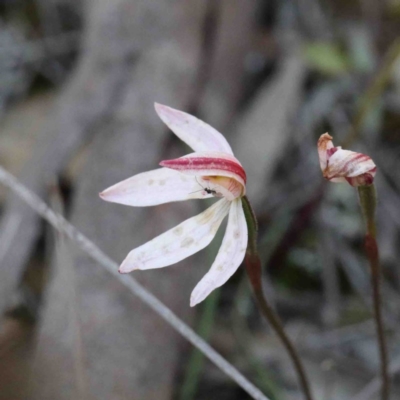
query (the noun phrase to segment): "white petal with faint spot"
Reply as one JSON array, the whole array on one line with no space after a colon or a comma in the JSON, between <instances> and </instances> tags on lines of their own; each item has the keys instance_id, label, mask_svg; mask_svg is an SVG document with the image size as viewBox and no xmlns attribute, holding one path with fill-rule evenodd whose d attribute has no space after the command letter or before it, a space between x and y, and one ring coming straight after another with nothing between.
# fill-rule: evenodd
<instances>
[{"instance_id":1,"label":"white petal with faint spot","mask_svg":"<svg viewBox=\"0 0 400 400\"><path fill-rule=\"evenodd\" d=\"M205 275L192 292L190 305L194 306L205 299L213 290L222 285L231 277L243 261L247 247L248 235L247 226L241 200L237 199L231 203L227 228L224 236L223 241L216 258L208 273Z\"/></svg>"},{"instance_id":2,"label":"white petal with faint spot","mask_svg":"<svg viewBox=\"0 0 400 400\"><path fill-rule=\"evenodd\" d=\"M131 206L152 206L170 202L212 197L212 195L205 192L202 187L196 180L194 176L189 176L168 168L160 168L155 170L138 174L114 185L100 193L100 197L104 200Z\"/></svg>"},{"instance_id":3,"label":"white petal with faint spot","mask_svg":"<svg viewBox=\"0 0 400 400\"><path fill-rule=\"evenodd\" d=\"M119 271L123 273L126 273L136 269L149 269L165 267L178 262L190 256L199 251L208 245L214 237L222 221L229 211L230 202L223 198L200 214L187 220L157 237L147 242L141 246L131 251L121 265Z\"/></svg>"},{"instance_id":4,"label":"white petal with faint spot","mask_svg":"<svg viewBox=\"0 0 400 400\"><path fill-rule=\"evenodd\" d=\"M167 106L155 103L155 109L161 119L177 136L195 151L217 151L227 153L233 155L232 149L222 134L212 127L201 120L187 113L171 108Z\"/></svg>"}]
</instances>

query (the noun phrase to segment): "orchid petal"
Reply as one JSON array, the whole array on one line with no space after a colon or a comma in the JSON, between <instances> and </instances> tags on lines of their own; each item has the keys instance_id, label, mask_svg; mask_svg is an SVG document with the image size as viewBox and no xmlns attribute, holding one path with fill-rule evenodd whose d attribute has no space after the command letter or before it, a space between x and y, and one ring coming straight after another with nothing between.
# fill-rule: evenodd
<instances>
[{"instance_id":1,"label":"orchid petal","mask_svg":"<svg viewBox=\"0 0 400 400\"><path fill-rule=\"evenodd\" d=\"M155 109L162 121L183 141L195 151L205 151L209 150L227 153L233 155L232 149L222 134L212 127L201 120L187 113L171 108L167 106L155 103Z\"/></svg>"},{"instance_id":2,"label":"orchid petal","mask_svg":"<svg viewBox=\"0 0 400 400\"><path fill-rule=\"evenodd\" d=\"M121 265L119 271L125 273L138 269L149 269L165 267L178 262L190 256L199 251L208 245L214 237L222 221L228 212L230 203L226 200L222 199L200 214L187 220L130 252Z\"/></svg>"},{"instance_id":3,"label":"orchid petal","mask_svg":"<svg viewBox=\"0 0 400 400\"><path fill-rule=\"evenodd\" d=\"M324 176L328 179L342 177L349 178L356 177L369 172L373 171L376 167L374 163L370 157L364 154L342 149L338 149L335 153L331 155L328 161L328 167L324 172Z\"/></svg>"},{"instance_id":4,"label":"orchid petal","mask_svg":"<svg viewBox=\"0 0 400 400\"><path fill-rule=\"evenodd\" d=\"M205 176L223 176L235 179L243 186L245 186L246 180L246 174L240 162L233 156L224 153L210 151L206 152L195 152L173 160L165 160L160 163L162 166L176 170L188 175Z\"/></svg>"},{"instance_id":5,"label":"orchid petal","mask_svg":"<svg viewBox=\"0 0 400 400\"><path fill-rule=\"evenodd\" d=\"M237 159L233 156L218 152L198 152L192 153L177 159L161 161L160 165L179 171L184 174L191 175L198 177L202 177L208 187L215 192L215 197L225 197L229 202L245 194L245 190L246 174L243 168Z\"/></svg>"},{"instance_id":6,"label":"orchid petal","mask_svg":"<svg viewBox=\"0 0 400 400\"><path fill-rule=\"evenodd\" d=\"M327 150L328 150L334 147L333 144L332 139L333 139L328 133L324 133L326 134L321 135L318 141L317 148L318 146L318 151L320 166L322 171L324 171L327 166L328 162L328 155Z\"/></svg>"},{"instance_id":7,"label":"orchid petal","mask_svg":"<svg viewBox=\"0 0 400 400\"><path fill-rule=\"evenodd\" d=\"M241 200L237 199L231 203L228 222L226 232L224 236L223 241L216 258L209 271L196 286L192 293L191 298L190 305L194 306L205 299L213 290L222 285L231 277L241 264L244 258L247 246L248 236L247 226Z\"/></svg>"},{"instance_id":8,"label":"orchid petal","mask_svg":"<svg viewBox=\"0 0 400 400\"><path fill-rule=\"evenodd\" d=\"M201 185L196 181L195 177L189 176L168 168L158 169L138 174L114 185L103 191L100 196L103 200L133 206L152 206L177 201L192 199L213 197L203 190Z\"/></svg>"}]
</instances>

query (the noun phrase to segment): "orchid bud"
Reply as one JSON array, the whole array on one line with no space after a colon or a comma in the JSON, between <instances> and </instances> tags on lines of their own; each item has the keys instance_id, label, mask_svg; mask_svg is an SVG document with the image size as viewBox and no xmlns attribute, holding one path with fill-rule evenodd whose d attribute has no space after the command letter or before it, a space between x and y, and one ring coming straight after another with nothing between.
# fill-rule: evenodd
<instances>
[{"instance_id":1,"label":"orchid bud","mask_svg":"<svg viewBox=\"0 0 400 400\"><path fill-rule=\"evenodd\" d=\"M364 154L342 149L340 146L334 147L331 136L327 133L325 133L318 139L318 154L321 168L324 178L332 182L347 182L352 186L372 185L376 172L376 166L370 157Z\"/></svg>"}]
</instances>

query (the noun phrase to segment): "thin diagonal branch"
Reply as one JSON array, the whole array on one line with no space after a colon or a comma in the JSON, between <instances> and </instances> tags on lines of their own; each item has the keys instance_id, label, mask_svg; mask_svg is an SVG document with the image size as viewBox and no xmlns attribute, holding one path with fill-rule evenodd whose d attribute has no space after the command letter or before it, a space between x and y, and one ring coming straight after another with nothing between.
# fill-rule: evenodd
<instances>
[{"instance_id":1,"label":"thin diagonal branch","mask_svg":"<svg viewBox=\"0 0 400 400\"><path fill-rule=\"evenodd\" d=\"M233 366L200 337L165 305L157 298L130 275L120 275L118 272L118 264L110 258L91 241L60 215L56 213L42 200L35 194L28 189L13 176L0 166L0 182L9 188L15 193L57 230L68 237L82 250L101 265L135 295L144 302L186 339L203 353L211 361L233 380L254 399L259 400L269 400L260 390L249 381Z\"/></svg>"}]
</instances>

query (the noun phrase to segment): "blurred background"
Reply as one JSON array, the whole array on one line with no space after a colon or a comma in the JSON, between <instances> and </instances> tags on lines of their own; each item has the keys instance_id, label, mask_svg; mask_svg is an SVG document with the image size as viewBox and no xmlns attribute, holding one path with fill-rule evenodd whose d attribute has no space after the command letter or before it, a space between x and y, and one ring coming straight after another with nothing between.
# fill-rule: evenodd
<instances>
[{"instance_id":1,"label":"blurred background","mask_svg":"<svg viewBox=\"0 0 400 400\"><path fill-rule=\"evenodd\" d=\"M258 215L266 295L277 310L305 362L316 400L357 400L378 399L376 378L379 366L372 315L368 265L363 249L364 230L355 189L343 184L328 184L321 178L315 142L327 130L336 144L369 154L378 165L378 237L384 274L384 312L393 380L392 399L400 399L400 281L399 256L400 200L400 0L159 0L1 0L0 7L0 163L65 216L117 262L121 262L128 251L208 206L205 202L196 201L137 209L101 202L97 192L136 173L155 168L160 160L183 155L189 151L161 122L152 108L155 101L192 113L223 132L248 174L248 194ZM0 400L37 399L240 400L249 397L120 284L62 236L53 231L16 197L0 186ZM188 306L190 293L198 280L206 273L218 249L218 239L199 254L166 269L134 273L136 277L274 400L302 400L291 363L276 337L260 317L242 268L228 282L194 310Z\"/></svg>"}]
</instances>

